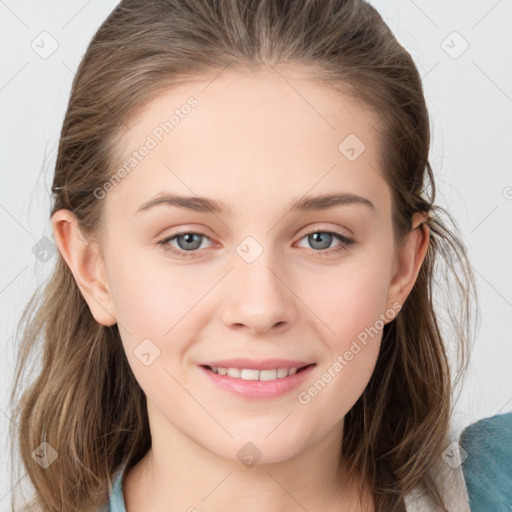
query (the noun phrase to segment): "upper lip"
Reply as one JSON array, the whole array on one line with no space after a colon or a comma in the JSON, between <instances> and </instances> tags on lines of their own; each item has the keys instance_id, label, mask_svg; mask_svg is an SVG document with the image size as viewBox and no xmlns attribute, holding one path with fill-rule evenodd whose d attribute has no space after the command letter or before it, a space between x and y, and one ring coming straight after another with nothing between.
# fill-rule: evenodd
<instances>
[{"instance_id":1,"label":"upper lip","mask_svg":"<svg viewBox=\"0 0 512 512\"><path fill-rule=\"evenodd\" d=\"M229 359L210 361L201 364L201 366L208 366L213 367L247 369L263 370L285 368L289 369L292 368L300 368L314 363L306 361L300 361L285 359L275 359L257 360L245 358L239 358L235 359Z\"/></svg>"}]
</instances>

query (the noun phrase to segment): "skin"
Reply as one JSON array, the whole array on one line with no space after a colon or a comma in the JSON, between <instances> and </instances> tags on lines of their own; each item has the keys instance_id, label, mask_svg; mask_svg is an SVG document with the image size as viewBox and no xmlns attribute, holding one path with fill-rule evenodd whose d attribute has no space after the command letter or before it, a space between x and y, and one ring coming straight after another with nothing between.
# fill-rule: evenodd
<instances>
[{"instance_id":1,"label":"skin","mask_svg":"<svg viewBox=\"0 0 512 512\"><path fill-rule=\"evenodd\" d=\"M128 361L147 398L152 440L152 450L125 476L124 489L127 511L235 511L374 510L371 493L366 492L367 505L358 504L352 488L335 479L344 417L364 391L374 369L381 342L381 331L307 404L298 403L297 393L308 389L350 347L353 340L391 307L403 304L413 285L428 247L428 229L417 214L413 219L413 229L400 248L395 243L391 218L391 192L379 169L375 115L368 109L309 80L294 69L226 72L166 90L128 121L121 148L127 158L168 115L193 95L199 103L103 200L105 223L98 242L87 241L71 212L62 209L51 217L55 240L98 324L118 324ZM317 363L306 384L279 398L264 400L240 398L214 386L198 367L199 362L232 357L299 359ZM220 214L189 211L164 204L136 214L141 205L163 191L222 200L232 212ZM353 203L319 211L293 212L287 205L303 196L335 192L355 194L371 201L375 207ZM205 234L195 259L167 254L159 242L178 232ZM367 149L351 162L337 149L348 134L356 134ZM133 354L137 346L147 337L160 349L160 355L147 367ZM250 264L235 250L250 235L264 251ZM340 252L332 252L342 243L334 236L323 245L306 234L333 231L356 240ZM236 453L249 441L263 454L253 467L242 465ZM182 237L167 244L185 252L186 240Z\"/></svg>"}]
</instances>

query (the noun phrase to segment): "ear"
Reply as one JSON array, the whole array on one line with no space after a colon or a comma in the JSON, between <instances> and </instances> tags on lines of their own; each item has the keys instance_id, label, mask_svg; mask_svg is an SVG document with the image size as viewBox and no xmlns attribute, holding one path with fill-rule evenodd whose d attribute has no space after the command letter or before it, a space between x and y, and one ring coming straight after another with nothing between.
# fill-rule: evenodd
<instances>
[{"instance_id":1,"label":"ear","mask_svg":"<svg viewBox=\"0 0 512 512\"><path fill-rule=\"evenodd\" d=\"M398 250L394 271L388 291L388 307L396 303L403 305L414 285L428 249L430 231L426 222L427 218L426 214L417 212L413 215L412 222L412 229Z\"/></svg>"},{"instance_id":2,"label":"ear","mask_svg":"<svg viewBox=\"0 0 512 512\"><path fill-rule=\"evenodd\" d=\"M90 309L93 316L99 324L107 326L115 324L116 320L105 270L103 258L97 244L87 241L80 229L75 215L70 210L60 209L53 214L51 220L54 238L61 255L70 269L79 288Z\"/></svg>"}]
</instances>

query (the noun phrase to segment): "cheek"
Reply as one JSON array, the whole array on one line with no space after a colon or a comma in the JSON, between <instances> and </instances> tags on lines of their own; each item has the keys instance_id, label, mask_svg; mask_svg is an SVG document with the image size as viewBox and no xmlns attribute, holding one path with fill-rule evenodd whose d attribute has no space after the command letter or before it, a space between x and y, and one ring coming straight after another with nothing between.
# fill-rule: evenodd
<instances>
[{"instance_id":1,"label":"cheek","mask_svg":"<svg viewBox=\"0 0 512 512\"><path fill-rule=\"evenodd\" d=\"M126 259L117 266L112 281L111 291L119 327L120 334L128 362L138 383L148 396L168 396L170 389L179 390L167 370L173 372L173 361L182 358L187 346L187 337L182 334L194 304L198 302L198 295L202 292L189 284L184 274L175 269L164 272L165 268Z\"/></svg>"},{"instance_id":2,"label":"cheek","mask_svg":"<svg viewBox=\"0 0 512 512\"><path fill-rule=\"evenodd\" d=\"M125 257L118 253L117 258L118 263L109 279L112 297L117 318L124 324L129 332L151 338L162 339L196 303L204 292L204 288L199 281L182 267L170 264L168 266L162 256L162 263L157 265L142 254L138 257Z\"/></svg>"},{"instance_id":3,"label":"cheek","mask_svg":"<svg viewBox=\"0 0 512 512\"><path fill-rule=\"evenodd\" d=\"M305 283L304 295L309 303L313 305L312 309L326 329L322 330L323 338L327 340L331 349L337 351L346 349L347 344L368 328L374 326L386 309L389 280L388 265L384 263L380 265L367 265L367 264L340 266L336 271L324 276L312 286ZM377 326L381 330L381 321Z\"/></svg>"},{"instance_id":4,"label":"cheek","mask_svg":"<svg viewBox=\"0 0 512 512\"><path fill-rule=\"evenodd\" d=\"M309 389L303 390L305 394L299 396L299 403L312 403L319 413L326 408L337 412L336 419L340 420L350 409L362 394L372 375L379 352L385 320L392 319L386 310L386 301L389 282L389 274L386 270L390 266L390 262L372 265L361 262L360 266L353 265L337 269L336 275L327 276L315 285L315 291L309 294L310 303L315 305L313 309L322 322L322 337L328 350L319 370L317 379Z\"/></svg>"},{"instance_id":5,"label":"cheek","mask_svg":"<svg viewBox=\"0 0 512 512\"><path fill-rule=\"evenodd\" d=\"M181 358L187 347L187 337L183 335L183 329L193 314L194 305L198 303L201 295L205 293L202 286L191 285L190 276L178 268L166 267L165 263L159 266L148 264L147 260L133 256L127 257L117 253L112 261L118 262L112 270L109 281L113 303L121 337L127 359L138 382L144 390L153 390L162 381L168 386L171 379L164 369L172 367L172 361L177 358Z\"/></svg>"}]
</instances>

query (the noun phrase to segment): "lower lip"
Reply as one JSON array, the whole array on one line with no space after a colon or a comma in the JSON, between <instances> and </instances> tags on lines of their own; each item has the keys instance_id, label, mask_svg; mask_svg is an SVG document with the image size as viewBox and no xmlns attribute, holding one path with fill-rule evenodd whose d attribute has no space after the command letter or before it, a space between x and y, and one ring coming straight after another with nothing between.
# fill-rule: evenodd
<instances>
[{"instance_id":1,"label":"lower lip","mask_svg":"<svg viewBox=\"0 0 512 512\"><path fill-rule=\"evenodd\" d=\"M240 397L255 399L270 399L285 395L303 383L308 377L316 365L312 364L301 371L290 376L269 381L244 380L221 375L201 366L200 368L211 380L215 384L219 387L232 393Z\"/></svg>"}]
</instances>

